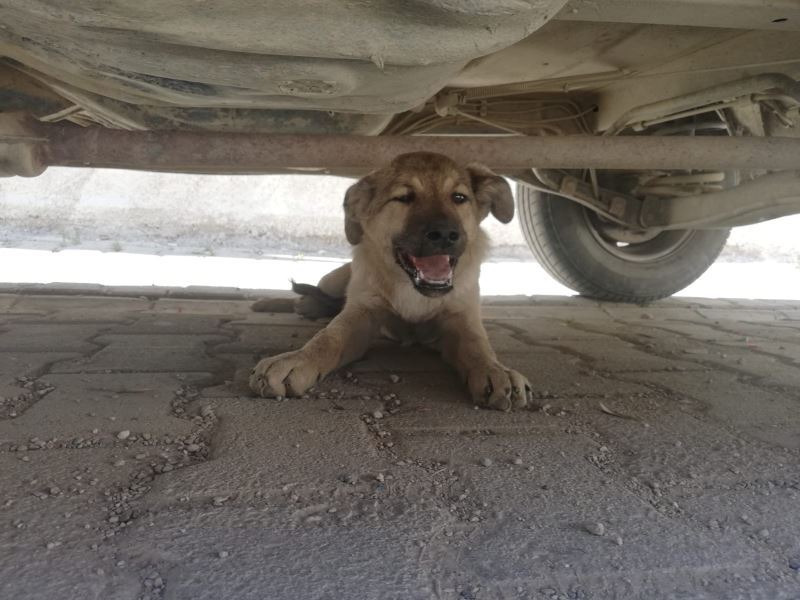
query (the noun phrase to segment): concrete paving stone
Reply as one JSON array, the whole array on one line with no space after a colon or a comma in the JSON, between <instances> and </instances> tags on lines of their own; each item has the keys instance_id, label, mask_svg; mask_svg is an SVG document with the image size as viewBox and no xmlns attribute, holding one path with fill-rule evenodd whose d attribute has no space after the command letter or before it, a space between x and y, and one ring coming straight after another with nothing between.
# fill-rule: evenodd
<instances>
[{"instance_id":1,"label":"concrete paving stone","mask_svg":"<svg viewBox=\"0 0 800 600\"><path fill-rule=\"evenodd\" d=\"M600 306L601 303L590 298L575 295L568 297L561 295L536 295L527 297L530 304L535 307L550 306L564 307L568 306L577 307L582 307L586 306L595 307ZM487 297L481 300L486 303L491 304L495 298L503 298L501 297Z\"/></svg>"},{"instance_id":2,"label":"concrete paving stone","mask_svg":"<svg viewBox=\"0 0 800 600\"><path fill-rule=\"evenodd\" d=\"M224 353L260 353L264 356L281 353L299 348L321 329L323 325L316 325L308 321L301 321L294 325L277 325L234 322L227 325L226 329L237 337L233 340L222 343L215 347L215 352Z\"/></svg>"},{"instance_id":3,"label":"concrete paving stone","mask_svg":"<svg viewBox=\"0 0 800 600\"><path fill-rule=\"evenodd\" d=\"M742 435L769 443L800 449L800 401L790 395L781 394L741 381L741 376L724 372L712 372L701 378L691 373L640 372L625 377L632 382L657 384L660 388L690 399L700 404L694 410L700 412L706 417L733 428Z\"/></svg>"},{"instance_id":4,"label":"concrete paving stone","mask_svg":"<svg viewBox=\"0 0 800 600\"><path fill-rule=\"evenodd\" d=\"M405 439L424 434L439 435L457 435L481 432L502 435L530 434L534 436L540 433L551 433L555 431L562 431L568 426L568 422L534 410L519 411L511 414L484 409L477 410L457 393L451 393L450 398L445 402L440 394L433 399L411 398L403 400L398 412L385 416L382 424L393 434L392 438L401 450Z\"/></svg>"},{"instance_id":5,"label":"concrete paving stone","mask_svg":"<svg viewBox=\"0 0 800 600\"><path fill-rule=\"evenodd\" d=\"M308 319L293 312L286 311L269 313L267 312L252 312L240 314L231 322L232 325L243 328L251 324L260 325L290 326L299 327L305 326L310 327L323 328L332 318L322 318L314 320Z\"/></svg>"},{"instance_id":6,"label":"concrete paving stone","mask_svg":"<svg viewBox=\"0 0 800 600\"><path fill-rule=\"evenodd\" d=\"M570 354L555 351L551 353L537 353L532 356L527 353L504 353L498 358L506 367L516 369L528 378L535 396L564 398L575 397L607 397L621 395L627 395L646 392L646 388L632 383L622 382L615 376L601 373L596 368L596 362L588 365L582 359Z\"/></svg>"},{"instance_id":7,"label":"concrete paving stone","mask_svg":"<svg viewBox=\"0 0 800 600\"><path fill-rule=\"evenodd\" d=\"M90 340L105 330L112 324L106 323L88 323L74 324L52 323L24 323L17 322L4 325L0 334L0 352L70 352L87 353L95 350L100 346Z\"/></svg>"},{"instance_id":8,"label":"concrete paving stone","mask_svg":"<svg viewBox=\"0 0 800 600\"><path fill-rule=\"evenodd\" d=\"M0 419L15 418L22 414L40 398L37 391L24 386L20 379L25 378L33 379L38 377L49 369L50 364L60 361L80 356L74 353L24 353L18 352L12 353L0 352Z\"/></svg>"},{"instance_id":9,"label":"concrete paving stone","mask_svg":"<svg viewBox=\"0 0 800 600\"><path fill-rule=\"evenodd\" d=\"M180 333L151 333L113 334L105 333L99 336L95 340L98 344L106 346L141 347L150 348L167 348L192 347L199 344L213 346L226 342L233 338L234 334L220 329L216 333L199 335Z\"/></svg>"},{"instance_id":10,"label":"concrete paving stone","mask_svg":"<svg viewBox=\"0 0 800 600\"><path fill-rule=\"evenodd\" d=\"M797 518L797 507L800 502L800 487L796 479L788 481L784 480L766 481L762 485L740 486L733 489L691 489L681 490L673 496L689 517L712 536L725 544L735 541L746 540L761 553L769 555L790 574L790 565L800 554L800 522Z\"/></svg>"},{"instance_id":11,"label":"concrete paving stone","mask_svg":"<svg viewBox=\"0 0 800 600\"><path fill-rule=\"evenodd\" d=\"M564 321L573 320L584 320L588 321L601 320L607 320L608 316L598 304L593 303L589 304L537 305L533 307L515 306L496 306L484 304L481 311L483 318L487 320L508 320L513 321L530 319L531 317L552 319Z\"/></svg>"},{"instance_id":12,"label":"concrete paving stone","mask_svg":"<svg viewBox=\"0 0 800 600\"><path fill-rule=\"evenodd\" d=\"M793 327L786 321L750 323L727 321L715 321L714 327L718 330L743 339L747 338L754 339L792 342L797 343L800 338L800 322L797 323L797 327ZM686 324L687 328L691 327L691 324Z\"/></svg>"},{"instance_id":13,"label":"concrete paving stone","mask_svg":"<svg viewBox=\"0 0 800 600\"><path fill-rule=\"evenodd\" d=\"M786 341L782 340L776 341L772 341L762 338L758 339L754 338L748 338L744 346L752 352L769 356L776 358L779 362L800 365L800 343L797 343L798 340ZM740 348L742 343L736 343L735 347Z\"/></svg>"},{"instance_id":14,"label":"concrete paving stone","mask_svg":"<svg viewBox=\"0 0 800 600\"><path fill-rule=\"evenodd\" d=\"M510 295L506 296L482 296L481 301L484 306L531 306L534 302L544 304L551 303L564 304L564 298L556 296L548 297L533 297L525 295Z\"/></svg>"},{"instance_id":15,"label":"concrete paving stone","mask_svg":"<svg viewBox=\"0 0 800 600\"><path fill-rule=\"evenodd\" d=\"M458 377L433 352L381 343L363 360L334 374L303 399L279 401L246 397L248 371L272 344L280 352L322 327L291 314L249 313L249 301L166 299L138 312L128 304L104 304L68 296L29 303L26 312L5 313L0 335L77 347L94 336L100 344L80 353L0 351L0 380L15 391L18 372L55 387L14 420L0 421L0 598L142 598L146 576L157 573L166 586L151 594L152 600L215 598L439 598L623 599L658 598L795 600L800 586L797 516L800 497L800 418L794 334L800 323L786 318L795 308L677 300L630 308L577 299L516 298L487 305L500 316L487 325L500 361L523 372L532 381L536 409L507 413L474 409ZM130 485L143 451L156 460L173 455L190 463L154 477L130 503L140 516L109 538L108 509L119 487ZM116 440L117 428L163 436L195 436L199 450ZM204 421L171 417L170 402L181 384L203 390L184 407L187 415L206 414ZM36 437L60 449L12 451L12 445ZM59 447L80 436L102 444L90 451ZM89 332L82 326L110 328L101 335Z\"/></svg>"},{"instance_id":16,"label":"concrete paving stone","mask_svg":"<svg viewBox=\"0 0 800 600\"><path fill-rule=\"evenodd\" d=\"M780 312L775 308L763 309L744 309L740 308L722 309L711 309L699 308L697 311L701 316L712 321L723 320L729 320L751 322L769 322L779 320L782 316Z\"/></svg>"},{"instance_id":17,"label":"concrete paving stone","mask_svg":"<svg viewBox=\"0 0 800 600\"><path fill-rule=\"evenodd\" d=\"M659 322L673 320L684 320L701 322L705 319L698 313L698 309L703 307L697 305L663 306L658 305L648 305L644 306L632 305L603 305L603 309L614 319L626 322L645 322L654 321Z\"/></svg>"},{"instance_id":18,"label":"concrete paving stone","mask_svg":"<svg viewBox=\"0 0 800 600\"><path fill-rule=\"evenodd\" d=\"M780 325L796 327L800 327L800 309L796 308L788 309L781 309L780 312L781 318L779 319Z\"/></svg>"},{"instance_id":19,"label":"concrete paving stone","mask_svg":"<svg viewBox=\"0 0 800 600\"><path fill-rule=\"evenodd\" d=\"M177 318L171 315L146 315L137 318L132 322L111 326L106 333L113 335L148 334L193 335L219 335L223 320L217 317L182 315Z\"/></svg>"},{"instance_id":20,"label":"concrete paving stone","mask_svg":"<svg viewBox=\"0 0 800 600\"><path fill-rule=\"evenodd\" d=\"M99 297L93 296L21 295L10 311L12 313L23 313L46 314L49 320L76 321L100 321L112 318L121 320L146 310L152 304L149 300L138 298Z\"/></svg>"},{"instance_id":21,"label":"concrete paving stone","mask_svg":"<svg viewBox=\"0 0 800 600\"><path fill-rule=\"evenodd\" d=\"M52 363L78 356L76 353L66 352L0 352L0 385L15 385L17 379L22 377L35 378L46 372Z\"/></svg>"},{"instance_id":22,"label":"concrete paving stone","mask_svg":"<svg viewBox=\"0 0 800 600\"><path fill-rule=\"evenodd\" d=\"M677 297L669 297L658 300L647 305L655 309L666 309L674 307L683 308L698 308L702 307L707 308L728 308L737 306L737 299L715 298ZM632 306L627 304L602 303L605 306Z\"/></svg>"},{"instance_id":23,"label":"concrete paving stone","mask_svg":"<svg viewBox=\"0 0 800 600\"><path fill-rule=\"evenodd\" d=\"M9 312L12 307L18 299L16 295L12 294L0 294L0 316L4 313Z\"/></svg>"},{"instance_id":24,"label":"concrete paving stone","mask_svg":"<svg viewBox=\"0 0 800 600\"><path fill-rule=\"evenodd\" d=\"M201 396L213 398L227 397L250 396L249 381L250 372L258 361L257 355L251 353L239 354L216 353L212 355L222 365L215 375L213 381L201 386Z\"/></svg>"},{"instance_id":25,"label":"concrete paving stone","mask_svg":"<svg viewBox=\"0 0 800 600\"><path fill-rule=\"evenodd\" d=\"M97 338L97 342L107 345L90 357L60 363L51 370L56 373L141 372L216 372L224 367L223 362L209 356L207 345L228 341L229 337L225 336L163 335L149 334L147 335L108 335Z\"/></svg>"},{"instance_id":26,"label":"concrete paving stone","mask_svg":"<svg viewBox=\"0 0 800 600\"><path fill-rule=\"evenodd\" d=\"M0 443L25 441L31 438L68 440L80 437L112 441L117 432L124 430L161 436L168 435L184 435L192 429L189 421L172 416L171 405L176 390L187 385L200 385L211 378L211 374L203 373L170 374L137 373L111 374L96 373L89 375L48 374L42 377L40 382L56 388L13 421L0 422Z\"/></svg>"},{"instance_id":27,"label":"concrete paving stone","mask_svg":"<svg viewBox=\"0 0 800 600\"><path fill-rule=\"evenodd\" d=\"M497 357L506 367L516 369L529 379L536 403L551 402L558 404L560 400L572 398L600 398L645 393L648 389L637 384L606 377L582 366L577 359L554 352L539 352L532 355L528 353L503 353ZM401 372L403 383L386 388L387 376L383 371L359 375L359 384L372 385L373 393L396 393L404 397L435 401L441 400L446 403L472 405L471 400L463 383L447 365L440 372Z\"/></svg>"},{"instance_id":28,"label":"concrete paving stone","mask_svg":"<svg viewBox=\"0 0 800 600\"><path fill-rule=\"evenodd\" d=\"M761 562L756 551L743 542L716 543L702 531L654 511L648 502L614 483L584 459L590 447L586 440L566 434L540 434L520 436L463 435L449 438L446 446L433 436L419 436L404 443L401 457L420 461L437 460L458 476L451 480L447 499L460 523L451 527L465 535L439 536L436 545L429 550L441 569L442 586L453 587L460 582L480 582L483 595L497 597L491 591L510 581L534 589L556 586L559 590L565 579L585 590L585 597L607 598L606 592L632 575L646 579L650 572L657 576L667 570L679 578L692 575L700 565L708 571L733 565L748 571ZM607 533L603 536L591 535L586 524L602 522ZM490 468L481 463L486 457L494 461ZM615 535L623 537L623 546L614 543ZM513 456L522 459L522 466L512 463Z\"/></svg>"},{"instance_id":29,"label":"concrete paving stone","mask_svg":"<svg viewBox=\"0 0 800 600\"><path fill-rule=\"evenodd\" d=\"M735 487L768 478L798 478L796 450L772 444L768 445L733 431L723 425L700 419L679 398L651 396L637 399L621 399L603 403L607 408L628 418L622 418L597 410L582 424L585 431L607 450L593 452L590 460L609 472L638 486L650 487L667 496L672 487Z\"/></svg>"},{"instance_id":30,"label":"concrete paving stone","mask_svg":"<svg viewBox=\"0 0 800 600\"><path fill-rule=\"evenodd\" d=\"M784 362L800 362L800 335L790 329L758 324L754 325L726 322L719 322L712 326L701 323L689 323L662 322L650 326L674 332L683 338L695 341L696 345L688 346L685 341L682 353L690 357L695 356L699 358L706 356L713 360L725 359L732 353L737 355L736 361L750 362L750 359Z\"/></svg>"},{"instance_id":31,"label":"concrete paving stone","mask_svg":"<svg viewBox=\"0 0 800 600\"><path fill-rule=\"evenodd\" d=\"M297 528L284 514L252 509L227 510L223 507L155 516L152 527L136 527L129 533L125 555L134 564L158 564L166 579L169 598L176 600L217 600L224 597L242 600L297 600L324 600L336 598L356 598L366 600L425 600L436 597L429 575L433 559L424 555L418 541L428 537L441 526L426 513L373 519L368 522L351 524L345 514L337 517L334 524L344 520L345 526L328 525L329 515L325 510L307 513L308 524ZM229 553L220 558L220 551Z\"/></svg>"},{"instance_id":32,"label":"concrete paving stone","mask_svg":"<svg viewBox=\"0 0 800 600\"><path fill-rule=\"evenodd\" d=\"M430 382L429 374L449 374L451 369L436 352L422 347L402 347L390 342L379 342L365 357L330 374L315 387L311 395L320 393L331 394L331 397L357 397L373 395L386 395L399 390L389 381L389 373L407 373L411 376L420 373L424 374L423 381ZM227 353L213 353L214 357L226 363L229 368L224 371L227 381L202 389L202 395L208 397L250 396L249 381L250 372L260 359L281 352L261 352L231 354ZM462 394L461 385L456 381L456 388L466 402L466 393ZM220 345L217 349L229 347L227 345ZM348 372L353 378L345 377Z\"/></svg>"},{"instance_id":33,"label":"concrete paving stone","mask_svg":"<svg viewBox=\"0 0 800 600\"><path fill-rule=\"evenodd\" d=\"M582 340L597 340L609 338L607 334L580 330L570 327L568 322L554 319L532 317L524 322L524 326L515 320L511 328L506 320L486 320L484 324L491 340L496 344L501 340L512 340L516 342L516 350L534 346L539 343L573 339ZM514 337L514 330L524 331L526 340L522 340Z\"/></svg>"},{"instance_id":34,"label":"concrete paving stone","mask_svg":"<svg viewBox=\"0 0 800 600\"><path fill-rule=\"evenodd\" d=\"M206 300L184 299L161 298L152 303L147 312L158 314L189 314L218 315L231 317L251 312L249 307L253 302L248 300Z\"/></svg>"},{"instance_id":35,"label":"concrete paving stone","mask_svg":"<svg viewBox=\"0 0 800 600\"><path fill-rule=\"evenodd\" d=\"M452 369L442 358L440 353L428 347L417 345L405 346L386 340L377 341L368 351L363 358L342 369L353 373L372 372L384 373L384 379L388 380L387 373L400 372L437 372L448 371Z\"/></svg>"},{"instance_id":36,"label":"concrete paving stone","mask_svg":"<svg viewBox=\"0 0 800 600\"><path fill-rule=\"evenodd\" d=\"M746 379L757 379L773 385L794 388L800 387L800 368L781 355L775 356L767 354L743 342L737 345L726 344L717 346L707 353L691 355L693 362L704 369L718 370L739 374Z\"/></svg>"},{"instance_id":37,"label":"concrete paving stone","mask_svg":"<svg viewBox=\"0 0 800 600\"><path fill-rule=\"evenodd\" d=\"M765 333L767 338L776 338L772 333L779 335L791 333L778 331L768 326L760 325L752 325L748 327L743 324L734 324L732 328L727 328L720 322L713 323L709 321L693 322L689 320L661 320L655 323L648 324L646 329L652 329L672 332L699 342L726 342L744 344L752 337L762 337ZM742 328L751 331L749 335L742 335ZM641 323L637 323L637 331L641 331Z\"/></svg>"},{"instance_id":38,"label":"concrete paving stone","mask_svg":"<svg viewBox=\"0 0 800 600\"><path fill-rule=\"evenodd\" d=\"M638 360L633 363L639 369L647 367L656 371L652 363L661 361L667 369L710 371L717 370L738 373L747 378L766 378L776 385L792 387L797 386L800 382L796 366L782 356L774 356L761 352L742 335L738 343L724 344L697 339L687 340L687 335L663 329L658 326L652 327L631 325L625 334L626 338L636 340L635 347L646 349L648 354L652 354L651 364ZM700 333L697 337L703 337L706 333ZM565 346L574 342L563 342Z\"/></svg>"},{"instance_id":39,"label":"concrete paving stone","mask_svg":"<svg viewBox=\"0 0 800 600\"><path fill-rule=\"evenodd\" d=\"M389 456L383 456L378 452L373 436L360 419L358 411L332 411L327 401L294 399L290 401L238 398L208 400L219 420L214 436L211 461L160 476L148 498L148 505L156 507L178 503L182 497L209 505L214 497L229 497L243 504L254 498L287 495L287 489L299 494L324 489L331 493L342 487L342 477L351 475L360 481L390 467Z\"/></svg>"},{"instance_id":40,"label":"concrete paving stone","mask_svg":"<svg viewBox=\"0 0 800 600\"><path fill-rule=\"evenodd\" d=\"M623 340L613 339L603 343L603 353L596 352L596 343L587 341L565 340L558 343L559 347L575 353L586 358L593 368L598 370L607 371L651 370L691 370L700 371L708 368L694 360L695 355L691 354L678 355L674 358L669 358L641 350L641 346Z\"/></svg>"},{"instance_id":41,"label":"concrete paving stone","mask_svg":"<svg viewBox=\"0 0 800 600\"><path fill-rule=\"evenodd\" d=\"M21 453L0 453L0 598L46 599L56 598L70 600L120 598L134 600L142 588L138 574L115 567L115 549L103 536L108 529L109 506L102 492L126 485L135 466L133 460L117 468L113 464L115 454L107 450L83 449L84 450L26 452L27 463L20 460ZM91 544L98 544L97 550L91 550Z\"/></svg>"},{"instance_id":42,"label":"concrete paving stone","mask_svg":"<svg viewBox=\"0 0 800 600\"><path fill-rule=\"evenodd\" d=\"M789 308L790 309L796 308L796 302L791 300L781 299L731 299L730 304L734 307L748 309L764 309L768 310Z\"/></svg>"}]
</instances>

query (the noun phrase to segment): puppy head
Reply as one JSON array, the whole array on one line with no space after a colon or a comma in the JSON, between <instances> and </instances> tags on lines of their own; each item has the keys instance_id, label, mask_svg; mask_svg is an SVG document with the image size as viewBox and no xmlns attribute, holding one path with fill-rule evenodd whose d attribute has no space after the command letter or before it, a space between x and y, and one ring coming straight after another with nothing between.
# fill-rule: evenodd
<instances>
[{"instance_id":1,"label":"puppy head","mask_svg":"<svg viewBox=\"0 0 800 600\"><path fill-rule=\"evenodd\" d=\"M514 212L513 195L507 182L483 165L473 164L462 167L443 155L425 152L400 155L387 166L371 173L350 187L345 196L345 232L349 243L368 245L370 252L382 257L393 268L405 273L416 290L427 296L438 296L449 292L454 287L454 273L459 259L477 238L481 221L490 213L503 223L510 222Z\"/></svg>"}]
</instances>

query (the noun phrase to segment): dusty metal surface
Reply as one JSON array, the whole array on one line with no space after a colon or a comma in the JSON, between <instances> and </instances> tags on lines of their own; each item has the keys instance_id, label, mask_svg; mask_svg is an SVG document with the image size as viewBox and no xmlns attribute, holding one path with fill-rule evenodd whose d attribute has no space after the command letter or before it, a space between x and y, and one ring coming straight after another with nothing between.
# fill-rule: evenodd
<instances>
[{"instance_id":1,"label":"dusty metal surface","mask_svg":"<svg viewBox=\"0 0 800 600\"><path fill-rule=\"evenodd\" d=\"M258 3L240 0L211 4L191 0L124 2L63 2L59 0L1 0L4 27L0 28L0 54L39 74L82 91L128 103L162 107L266 109L308 109L387 114L407 110L427 100L472 59L502 49L532 33L554 15L567 0L468 0L422 0L408 4L385 0L374 2L297 2L282 0Z\"/></svg>"},{"instance_id":2,"label":"dusty metal surface","mask_svg":"<svg viewBox=\"0 0 800 600\"><path fill-rule=\"evenodd\" d=\"M559 15L559 19L582 21L673 25L718 28L759 29L774 31L800 29L800 4L794 0L697 0L571 0Z\"/></svg>"},{"instance_id":3,"label":"dusty metal surface","mask_svg":"<svg viewBox=\"0 0 800 600\"><path fill-rule=\"evenodd\" d=\"M658 123L681 117L702 114L701 110L708 112L728 108L726 103L738 99L749 98L756 94L769 91L771 95L782 98L793 106L800 104L800 82L786 75L779 73L765 73L756 76L738 79L727 83L709 87L684 95L670 98L633 108L618 118L616 122L603 133L607 135L615 135L628 127L639 130ZM684 111L691 111L692 115L684 115Z\"/></svg>"},{"instance_id":4,"label":"dusty metal surface","mask_svg":"<svg viewBox=\"0 0 800 600\"><path fill-rule=\"evenodd\" d=\"M800 213L800 171L788 171L786 172L769 174L729 189L708 194L663 199L651 198L644 200L641 210L640 225L646 228L678 229L689 228L701 228L710 226L727 227L756 223L792 214Z\"/></svg>"},{"instance_id":5,"label":"dusty metal surface","mask_svg":"<svg viewBox=\"0 0 800 600\"><path fill-rule=\"evenodd\" d=\"M665 169L746 168L800 169L800 140L775 138L700 138L672 136L668 138L571 136L547 138L479 138L319 136L281 136L234 134L217 134L210 136L192 132L123 132L94 127L85 129L68 126L47 127L46 161L48 165L130 168L163 171L266 173L276 169L362 170L382 165L401 153L423 150L444 153L461 162L479 161L503 173L537 166L542 168Z\"/></svg>"}]
</instances>

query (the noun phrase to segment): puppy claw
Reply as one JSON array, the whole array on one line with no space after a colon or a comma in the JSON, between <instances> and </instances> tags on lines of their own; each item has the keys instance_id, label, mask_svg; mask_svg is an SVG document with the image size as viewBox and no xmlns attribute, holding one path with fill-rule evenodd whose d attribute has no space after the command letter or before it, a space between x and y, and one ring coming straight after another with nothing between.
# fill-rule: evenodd
<instances>
[{"instance_id":1,"label":"puppy claw","mask_svg":"<svg viewBox=\"0 0 800 600\"><path fill-rule=\"evenodd\" d=\"M322 373L314 360L301 351L294 351L261 360L253 370L249 380L250 388L258 395L262 397L284 397L301 396L309 388L322 377Z\"/></svg>"},{"instance_id":2,"label":"puppy claw","mask_svg":"<svg viewBox=\"0 0 800 600\"><path fill-rule=\"evenodd\" d=\"M467 375L467 384L471 390L474 403L498 410L507 411L523 408L527 406L531 400L530 385L526 378L516 371L506 368L498 363L494 363L486 366L481 369L476 369ZM476 391L470 381L487 381L486 386ZM485 371L475 378L475 371Z\"/></svg>"}]
</instances>

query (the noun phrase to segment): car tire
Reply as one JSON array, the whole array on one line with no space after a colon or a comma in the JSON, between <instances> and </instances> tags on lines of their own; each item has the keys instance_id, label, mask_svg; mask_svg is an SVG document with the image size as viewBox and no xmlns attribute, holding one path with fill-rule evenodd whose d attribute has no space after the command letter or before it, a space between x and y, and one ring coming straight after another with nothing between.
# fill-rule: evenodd
<instances>
[{"instance_id":1,"label":"car tire","mask_svg":"<svg viewBox=\"0 0 800 600\"><path fill-rule=\"evenodd\" d=\"M606 224L592 211L577 203L559 196L539 191L520 183L517 187L517 199L520 223L525 240L541 266L560 283L584 296L601 300L634 303L645 303L669 296L685 288L699 277L713 264L725 245L730 229L681 230L652 233L641 232L642 239L637 241L633 237L629 243L620 242L604 234Z\"/></svg>"}]
</instances>

